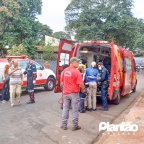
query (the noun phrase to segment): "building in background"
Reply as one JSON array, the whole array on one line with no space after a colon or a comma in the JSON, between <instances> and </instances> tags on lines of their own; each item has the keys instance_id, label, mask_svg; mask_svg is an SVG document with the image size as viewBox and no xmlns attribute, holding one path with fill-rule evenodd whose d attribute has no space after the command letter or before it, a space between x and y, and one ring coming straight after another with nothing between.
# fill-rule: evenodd
<instances>
[{"instance_id":1,"label":"building in background","mask_svg":"<svg viewBox=\"0 0 144 144\"><path fill-rule=\"evenodd\" d=\"M49 42L52 46L56 47L60 45L59 44L60 40L49 36L45 35L45 44L46 46Z\"/></svg>"},{"instance_id":2,"label":"building in background","mask_svg":"<svg viewBox=\"0 0 144 144\"><path fill-rule=\"evenodd\" d=\"M60 40L49 36L45 35L45 45L51 44L51 45L54 49L54 53L57 57L57 54L59 46L59 42ZM36 46L37 50L36 59L42 59L42 56L44 52L42 47L40 46Z\"/></svg>"}]
</instances>

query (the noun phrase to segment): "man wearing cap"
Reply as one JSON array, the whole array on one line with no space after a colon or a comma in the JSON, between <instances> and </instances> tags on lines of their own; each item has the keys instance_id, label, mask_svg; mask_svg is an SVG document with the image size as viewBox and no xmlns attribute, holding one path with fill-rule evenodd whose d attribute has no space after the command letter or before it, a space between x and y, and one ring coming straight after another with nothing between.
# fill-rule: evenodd
<instances>
[{"instance_id":1,"label":"man wearing cap","mask_svg":"<svg viewBox=\"0 0 144 144\"><path fill-rule=\"evenodd\" d=\"M36 71L36 66L33 62L31 57L28 57L28 60L29 62L24 72L24 75L27 74L27 86L29 94L30 100L30 101L26 103L29 104L35 103L34 90L34 84L37 76Z\"/></svg>"},{"instance_id":2,"label":"man wearing cap","mask_svg":"<svg viewBox=\"0 0 144 144\"><path fill-rule=\"evenodd\" d=\"M79 126L78 125L79 106L80 96L79 98L80 87L84 93L86 91L85 88L80 72L77 70L79 63L79 59L75 58L77 57L72 57L70 60L70 66L65 69L64 70L61 75L61 83L63 87L63 107L62 120L62 124L61 128L64 130L67 130L67 125L69 116L70 104L72 104L72 111L73 115L72 126L72 131L78 130L82 128Z\"/></svg>"},{"instance_id":3,"label":"man wearing cap","mask_svg":"<svg viewBox=\"0 0 144 144\"><path fill-rule=\"evenodd\" d=\"M91 64L91 67L87 68L86 71L87 81L89 85L88 100L88 110L91 111L93 110L94 112L96 109L96 100L97 86L97 81L98 83L97 77L98 73L99 73L96 67L96 62L93 61Z\"/></svg>"},{"instance_id":4,"label":"man wearing cap","mask_svg":"<svg viewBox=\"0 0 144 144\"><path fill-rule=\"evenodd\" d=\"M108 106L107 97L109 82L108 84L109 72L108 71L104 66L102 62L99 62L98 65L98 67L101 72L99 82L101 82L101 95L103 107L101 108L100 109L100 110L107 111L108 111Z\"/></svg>"}]
</instances>

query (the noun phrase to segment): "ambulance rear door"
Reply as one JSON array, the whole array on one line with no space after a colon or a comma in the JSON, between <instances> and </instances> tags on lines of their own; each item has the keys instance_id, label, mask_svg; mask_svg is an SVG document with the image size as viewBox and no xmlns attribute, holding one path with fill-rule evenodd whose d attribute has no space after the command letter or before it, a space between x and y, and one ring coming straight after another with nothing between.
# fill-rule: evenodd
<instances>
[{"instance_id":1,"label":"ambulance rear door","mask_svg":"<svg viewBox=\"0 0 144 144\"><path fill-rule=\"evenodd\" d=\"M132 87L132 66L131 55L129 51L125 50L124 53L124 72L123 70L124 74L124 80L123 87L123 91L122 95L126 95L127 94L131 91Z\"/></svg>"},{"instance_id":2,"label":"ambulance rear door","mask_svg":"<svg viewBox=\"0 0 144 144\"><path fill-rule=\"evenodd\" d=\"M69 66L69 61L73 54L73 42L69 40L65 39L60 39L59 45L58 56L57 60L56 73L56 84L54 92L61 92L60 83L60 76L62 71L62 67L64 64L68 64Z\"/></svg>"},{"instance_id":3,"label":"ambulance rear door","mask_svg":"<svg viewBox=\"0 0 144 144\"><path fill-rule=\"evenodd\" d=\"M114 89L113 85L115 74L116 76L116 59L115 50L115 46L113 42L110 43L111 49L111 65L110 74L110 78L108 92L109 99L112 100L113 93Z\"/></svg>"},{"instance_id":4,"label":"ambulance rear door","mask_svg":"<svg viewBox=\"0 0 144 144\"><path fill-rule=\"evenodd\" d=\"M132 88L134 93L136 90L137 80L136 67L134 56L132 54Z\"/></svg>"}]
</instances>

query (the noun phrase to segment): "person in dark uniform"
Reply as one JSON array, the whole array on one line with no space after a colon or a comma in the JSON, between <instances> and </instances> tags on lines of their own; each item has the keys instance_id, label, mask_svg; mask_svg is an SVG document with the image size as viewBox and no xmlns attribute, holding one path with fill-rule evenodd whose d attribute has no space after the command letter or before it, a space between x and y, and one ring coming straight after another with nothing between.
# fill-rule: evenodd
<instances>
[{"instance_id":1,"label":"person in dark uniform","mask_svg":"<svg viewBox=\"0 0 144 144\"><path fill-rule=\"evenodd\" d=\"M34 85L37 75L36 70L36 66L33 62L31 57L28 58L29 62L23 74L25 74L23 75L27 74L27 88L29 93L30 101L26 103L29 104L35 103L34 90Z\"/></svg>"},{"instance_id":2,"label":"person in dark uniform","mask_svg":"<svg viewBox=\"0 0 144 144\"><path fill-rule=\"evenodd\" d=\"M87 95L87 94L86 90L84 93L80 87L80 94L79 92L80 98L80 113L85 113L85 99ZM85 87L87 88L88 86L87 82L86 84L86 80L85 67L83 65L79 65L78 70L80 71L82 78L84 82Z\"/></svg>"},{"instance_id":3,"label":"person in dark uniform","mask_svg":"<svg viewBox=\"0 0 144 144\"><path fill-rule=\"evenodd\" d=\"M101 95L103 107L99 108L99 109L104 111L108 111L108 107L107 96L109 83L108 80L109 75L108 71L104 66L102 62L99 62L98 64L98 68L101 72L99 82L101 82Z\"/></svg>"},{"instance_id":4,"label":"person in dark uniform","mask_svg":"<svg viewBox=\"0 0 144 144\"><path fill-rule=\"evenodd\" d=\"M108 71L110 73L111 59L109 57L105 57L107 58L104 58L103 63L104 66Z\"/></svg>"}]
</instances>

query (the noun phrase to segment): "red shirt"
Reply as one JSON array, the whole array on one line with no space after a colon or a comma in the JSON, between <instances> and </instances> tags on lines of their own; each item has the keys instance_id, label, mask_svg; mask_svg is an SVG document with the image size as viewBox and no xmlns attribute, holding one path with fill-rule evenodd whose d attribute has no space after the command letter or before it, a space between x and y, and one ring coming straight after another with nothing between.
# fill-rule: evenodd
<instances>
[{"instance_id":1,"label":"red shirt","mask_svg":"<svg viewBox=\"0 0 144 144\"><path fill-rule=\"evenodd\" d=\"M82 84L83 82L81 74L78 70L71 66L65 69L64 70L62 73L61 77L61 81L63 84L63 93L64 95L74 93L80 92L80 89L79 84Z\"/></svg>"}]
</instances>

